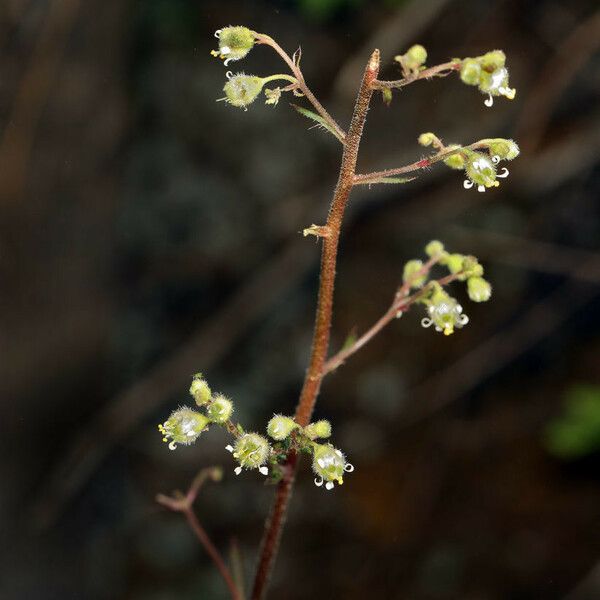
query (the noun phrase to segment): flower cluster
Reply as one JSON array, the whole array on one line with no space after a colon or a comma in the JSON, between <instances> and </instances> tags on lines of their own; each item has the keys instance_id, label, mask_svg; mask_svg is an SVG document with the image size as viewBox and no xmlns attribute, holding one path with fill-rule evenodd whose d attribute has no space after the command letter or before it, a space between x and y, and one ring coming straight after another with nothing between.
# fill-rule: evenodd
<instances>
[{"instance_id":1,"label":"flower cluster","mask_svg":"<svg viewBox=\"0 0 600 600\"><path fill-rule=\"evenodd\" d=\"M470 321L458 301L446 292L443 285L454 280L466 282L467 292L470 299L475 302L485 302L491 297L491 285L483 277L484 271L482 266L475 257L456 253L448 253L441 242L434 240L425 246L425 252L430 259L426 263L416 259L408 261L404 266L403 279L405 288L418 290L415 301L425 306L427 316L421 320L422 327L434 326L436 331L449 335L466 325ZM446 267L450 274L440 280L429 280L431 269L436 264Z\"/></svg>"},{"instance_id":2,"label":"flower cluster","mask_svg":"<svg viewBox=\"0 0 600 600\"><path fill-rule=\"evenodd\" d=\"M298 82L296 78L286 74L277 74L266 77L261 77L254 75L248 75L242 72L234 74L230 71L226 72L227 81L223 89L225 97L218 99L234 106L247 110L247 106L254 102L263 90L266 83L278 80L287 81L289 85L283 88L265 89L266 104L277 105L283 91L295 91ZM219 49L211 51L211 55L223 59L226 67L232 61L237 61L243 59L253 47L257 40L258 34L243 26L229 26L214 32L219 41Z\"/></svg>"},{"instance_id":3,"label":"flower cluster","mask_svg":"<svg viewBox=\"0 0 600 600\"><path fill-rule=\"evenodd\" d=\"M272 481L277 481L283 474L282 467L291 451L306 453L312 455L312 466L317 477L314 482L319 486L325 484L325 488L329 490L333 488L335 483L342 484L344 473L353 471L354 467L347 462L342 452L331 445L317 442L331 437L331 424L325 420L319 420L302 428L291 416L275 415L269 420L266 429L268 438L258 433L245 431L242 426L231 421L234 410L233 402L222 394L214 394L207 382L200 373L193 376L189 392L199 410L186 407L181 407L172 412L166 421L157 427L172 451L179 445L191 445L212 424L220 425L235 438L226 448L237 462L234 472L237 476L244 470L256 470L263 475L270 476Z\"/></svg>"},{"instance_id":4,"label":"flower cluster","mask_svg":"<svg viewBox=\"0 0 600 600\"><path fill-rule=\"evenodd\" d=\"M499 50L495 50L474 58L466 58L461 61L460 75L461 79L465 84L470 85L477 86L480 91L488 96L484 104L489 107L493 106L493 96L503 96L510 100L514 99L516 92L515 88L510 88L508 80L509 76L508 71L505 65L506 57L503 51Z\"/></svg>"},{"instance_id":5,"label":"flower cluster","mask_svg":"<svg viewBox=\"0 0 600 600\"><path fill-rule=\"evenodd\" d=\"M500 183L498 180L508 177L510 171L505 166L498 172L498 165L502 160L510 161L517 157L520 152L518 145L511 139L498 138L481 140L470 147L463 147L456 144L444 145L435 134L428 132L420 135L418 139L419 143L424 146L433 145L444 158L443 162L450 168L465 171L466 178L463 183L465 189L475 188L480 192L484 192L489 188L498 187Z\"/></svg>"},{"instance_id":6,"label":"flower cluster","mask_svg":"<svg viewBox=\"0 0 600 600\"><path fill-rule=\"evenodd\" d=\"M169 449L174 450L180 445L189 445L195 442L203 431L208 429L210 423L223 424L228 422L233 412L233 402L221 394L213 395L208 383L204 380L201 374L195 374L190 387L190 393L194 399L197 406L205 409L205 413L183 406L173 411L166 421L157 426L163 437L163 441L169 444Z\"/></svg>"}]
</instances>

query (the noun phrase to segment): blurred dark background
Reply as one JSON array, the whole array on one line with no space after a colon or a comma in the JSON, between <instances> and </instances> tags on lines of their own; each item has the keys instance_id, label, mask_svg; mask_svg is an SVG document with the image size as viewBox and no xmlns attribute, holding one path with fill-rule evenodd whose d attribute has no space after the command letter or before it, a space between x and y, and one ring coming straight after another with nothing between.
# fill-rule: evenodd
<instances>
[{"instance_id":1,"label":"blurred dark background","mask_svg":"<svg viewBox=\"0 0 600 600\"><path fill-rule=\"evenodd\" d=\"M319 246L298 232L324 220L340 157L338 142L291 110L285 97L275 109L257 101L246 113L219 102L226 69L210 55L217 27L242 24L274 36L290 53L301 44L306 81L343 125L347 125L362 67L374 46L383 50L384 77L396 77L392 59L417 41L428 47L430 65L500 47L506 52L516 99L485 108L482 95L453 77L415 84L396 94L389 109L377 98L370 111L359 164L361 172L406 164L425 154L415 137L432 130L447 142L468 143L486 137L514 137L523 151L500 188L481 194L462 189L462 175L438 165L411 184L355 190L345 223L338 274L333 344L337 349L354 327L361 332L386 310L406 260L420 256L426 242L439 237L453 251L477 254L495 288L491 302L474 306L456 289L472 323L449 339L420 327L418 310L404 316L324 383L316 416L333 420L334 442L346 451L357 470L332 495L314 487L306 460L302 466L269 598L448 600L600 599L600 207L600 56L600 20L597 1L367 0L208 1L176 0L2 0L0 7L0 415L1 599L221 599L227 596L215 569L180 517L155 505L155 493L185 488L198 468L219 463L226 471L224 482L206 486L196 506L199 518L224 553L235 535L249 579L273 490L249 473L234 479L222 431L210 431L194 446L169 453L155 428L176 405L186 402L191 373L202 370L214 388L234 398L239 419L249 428L262 428L272 412L293 412L307 359L314 313ZM259 47L233 69L260 74L286 71L271 51Z\"/></svg>"}]
</instances>

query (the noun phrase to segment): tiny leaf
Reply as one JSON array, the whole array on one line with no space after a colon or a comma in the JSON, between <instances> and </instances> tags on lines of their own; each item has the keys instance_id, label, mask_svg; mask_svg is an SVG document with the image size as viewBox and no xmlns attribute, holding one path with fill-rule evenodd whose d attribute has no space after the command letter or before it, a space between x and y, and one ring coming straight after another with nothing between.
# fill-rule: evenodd
<instances>
[{"instance_id":1,"label":"tiny leaf","mask_svg":"<svg viewBox=\"0 0 600 600\"><path fill-rule=\"evenodd\" d=\"M338 139L340 139L335 131L329 124L325 119L316 113L308 109L299 106L295 104L291 104L299 113L307 118L312 120L316 122L320 127L322 127L328 131Z\"/></svg>"}]
</instances>

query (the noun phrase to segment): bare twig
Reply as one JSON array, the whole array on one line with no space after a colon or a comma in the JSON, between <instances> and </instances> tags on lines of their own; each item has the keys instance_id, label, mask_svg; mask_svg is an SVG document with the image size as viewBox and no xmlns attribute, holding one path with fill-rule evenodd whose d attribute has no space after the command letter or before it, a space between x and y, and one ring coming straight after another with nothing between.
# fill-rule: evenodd
<instances>
[{"instance_id":1,"label":"bare twig","mask_svg":"<svg viewBox=\"0 0 600 600\"><path fill-rule=\"evenodd\" d=\"M329 125L334 134L342 144L344 144L346 135L338 124L317 99L306 83L303 74L298 65L299 61L299 55L297 60L289 56L273 38L264 34L256 34L257 42L268 45L274 49L289 67L298 83L298 87L302 94L306 97L321 116Z\"/></svg>"},{"instance_id":2,"label":"bare twig","mask_svg":"<svg viewBox=\"0 0 600 600\"><path fill-rule=\"evenodd\" d=\"M236 586L233 578L221 555L200 523L193 510L193 504L200 489L206 480L210 478L214 481L219 481L222 476L222 470L216 467L202 469L193 481L186 495L177 492L172 496L161 494L156 495L156 501L160 504L173 511L183 513L190 527L215 564L226 584L230 592L232 600L243 600L239 590Z\"/></svg>"}]
</instances>

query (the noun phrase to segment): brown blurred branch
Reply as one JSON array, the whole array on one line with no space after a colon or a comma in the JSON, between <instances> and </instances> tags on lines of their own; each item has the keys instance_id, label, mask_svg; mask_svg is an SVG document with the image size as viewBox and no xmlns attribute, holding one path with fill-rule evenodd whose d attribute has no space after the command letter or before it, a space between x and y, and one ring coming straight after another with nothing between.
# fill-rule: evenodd
<instances>
[{"instance_id":1,"label":"brown blurred branch","mask_svg":"<svg viewBox=\"0 0 600 600\"><path fill-rule=\"evenodd\" d=\"M234 582L233 578L221 555L200 523L193 510L193 504L201 488L207 479L215 481L220 481L222 477L222 470L216 467L202 469L194 479L186 495L176 492L171 497L160 493L156 497L156 501L160 504L173 511L182 513L187 520L188 524L215 564L226 584L233 600L242 600L242 597Z\"/></svg>"},{"instance_id":2,"label":"brown blurred branch","mask_svg":"<svg viewBox=\"0 0 600 600\"><path fill-rule=\"evenodd\" d=\"M581 69L600 46L600 11L598 11L572 31L545 64L535 82L523 108L516 127L516 136L525 152L533 152L537 149L546 130L553 110L561 95Z\"/></svg>"},{"instance_id":3,"label":"brown blurred branch","mask_svg":"<svg viewBox=\"0 0 600 600\"><path fill-rule=\"evenodd\" d=\"M56 76L68 39L80 7L80 0L55 0L48 4L49 10L34 48L27 68L16 92L11 113L6 122L6 126L0 144L0 196L4 205L19 201L23 197L30 157L39 120Z\"/></svg>"}]
</instances>

